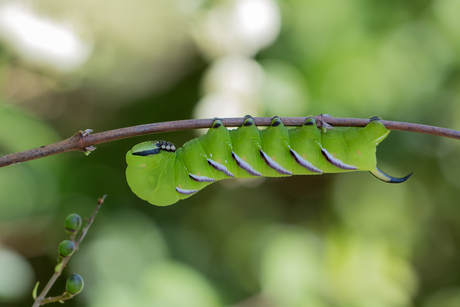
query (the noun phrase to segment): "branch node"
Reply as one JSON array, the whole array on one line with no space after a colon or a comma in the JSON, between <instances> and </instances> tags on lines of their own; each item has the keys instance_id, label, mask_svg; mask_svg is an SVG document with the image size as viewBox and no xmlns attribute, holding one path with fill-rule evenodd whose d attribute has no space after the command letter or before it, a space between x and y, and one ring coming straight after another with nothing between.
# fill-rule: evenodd
<instances>
[{"instance_id":1,"label":"branch node","mask_svg":"<svg viewBox=\"0 0 460 307\"><path fill-rule=\"evenodd\" d=\"M333 126L327 123L323 118L332 118L332 116L328 114L320 114L319 116L319 120L317 120L317 127L319 128L324 132L333 128Z\"/></svg>"},{"instance_id":2,"label":"branch node","mask_svg":"<svg viewBox=\"0 0 460 307\"><path fill-rule=\"evenodd\" d=\"M83 131L81 130L76 133L70 138L69 139L74 141L80 145L76 148L80 151L82 151L87 155L88 155L97 148L90 145L86 145L84 139L85 138L90 135L93 131L92 129L86 129Z\"/></svg>"},{"instance_id":3,"label":"branch node","mask_svg":"<svg viewBox=\"0 0 460 307\"><path fill-rule=\"evenodd\" d=\"M82 132L82 137L85 137L92 133L94 131L91 129L87 129Z\"/></svg>"},{"instance_id":4,"label":"branch node","mask_svg":"<svg viewBox=\"0 0 460 307\"><path fill-rule=\"evenodd\" d=\"M84 152L87 156L93 151L97 149L97 148L91 145L89 146L88 146L84 148L85 152Z\"/></svg>"}]
</instances>

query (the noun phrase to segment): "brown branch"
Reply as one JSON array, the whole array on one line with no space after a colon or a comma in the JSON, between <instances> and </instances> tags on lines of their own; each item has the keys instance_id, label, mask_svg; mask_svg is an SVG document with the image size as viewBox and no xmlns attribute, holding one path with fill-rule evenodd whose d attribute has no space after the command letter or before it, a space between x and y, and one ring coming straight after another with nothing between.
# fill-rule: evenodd
<instances>
[{"instance_id":1,"label":"brown branch","mask_svg":"<svg viewBox=\"0 0 460 307\"><path fill-rule=\"evenodd\" d=\"M155 123L123 128L92 134L90 129L85 130L84 132L80 131L70 138L59 142L21 152L11 154L0 157L0 167L11 165L56 154L73 151L89 152L95 149L93 146L99 144L131 137L139 136L164 132L168 132L211 127L213 119L199 119L195 120L185 120ZM460 131L437 127L410 123L390 121L381 121L388 129L393 130L406 131L460 139ZM341 118L327 117L320 115L314 117L318 122L322 119L325 122L334 126L363 127L369 123L369 119L345 118ZM285 126L301 126L305 121L305 117L282 117L281 120ZM225 118L221 120L226 127L234 127L241 126L244 120L243 118ZM256 126L269 126L271 122L271 118L267 117L259 117L254 119Z\"/></svg>"}]
</instances>

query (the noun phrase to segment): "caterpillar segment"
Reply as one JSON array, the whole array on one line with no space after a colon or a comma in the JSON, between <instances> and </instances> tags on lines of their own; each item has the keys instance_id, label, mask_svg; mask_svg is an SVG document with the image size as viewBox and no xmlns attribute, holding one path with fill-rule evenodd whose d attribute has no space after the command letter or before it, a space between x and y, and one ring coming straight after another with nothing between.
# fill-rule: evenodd
<instances>
[{"instance_id":1,"label":"caterpillar segment","mask_svg":"<svg viewBox=\"0 0 460 307\"><path fill-rule=\"evenodd\" d=\"M296 175L318 175L324 173L335 173L355 171L368 171L377 178L387 183L400 183L406 181L412 174L399 178L389 176L376 167L376 147L389 133L379 118L374 117L366 127L360 128L355 127L345 128L319 129L314 118L307 118L302 126L287 130L278 116L273 118L270 126L263 130L258 130L251 116L246 116L243 125L231 131L224 127L221 120L215 119L212 126L205 135L185 143L182 148L176 149L172 143L161 141L146 141L135 146L126 155L128 166L126 172L128 184L137 196L155 205L166 206L191 196L213 182L224 179L236 178L278 177Z\"/></svg>"}]
</instances>

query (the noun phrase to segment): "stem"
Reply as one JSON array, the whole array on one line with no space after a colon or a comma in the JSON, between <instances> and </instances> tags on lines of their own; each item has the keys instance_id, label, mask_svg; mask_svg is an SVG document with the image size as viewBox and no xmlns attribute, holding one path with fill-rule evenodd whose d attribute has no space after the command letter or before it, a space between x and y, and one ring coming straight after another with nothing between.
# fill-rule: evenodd
<instances>
[{"instance_id":1,"label":"stem","mask_svg":"<svg viewBox=\"0 0 460 307\"><path fill-rule=\"evenodd\" d=\"M103 195L103 197L98 199L98 201L97 205L88 221L86 226L83 229L79 239L75 242L76 248L77 251L81 242L84 238L89 229L93 222L95 217L98 212L99 209L103 203L107 195Z\"/></svg>"},{"instance_id":2,"label":"stem","mask_svg":"<svg viewBox=\"0 0 460 307\"><path fill-rule=\"evenodd\" d=\"M21 152L11 154L0 157L0 167L11 165L56 154L73 151L80 151L87 152L95 149L92 145L99 144L122 139L150 134L204 128L210 128L214 119L199 119L195 120L185 120L155 123L123 128L92 134L90 130L80 131L68 139L55 143ZM410 123L391 121L381 121L388 129L393 130L406 131L452 138L460 140L460 131L437 127ZM322 114L314 117L317 121L319 126L321 120L333 126L364 127L369 123L369 119L324 117ZM283 117L281 120L285 126L301 126L305 121L305 117ZM241 126L244 120L243 118L225 118L221 120L226 127L234 127ZM259 117L254 119L256 126L269 126L271 122L271 118L267 117Z\"/></svg>"},{"instance_id":3,"label":"stem","mask_svg":"<svg viewBox=\"0 0 460 307\"><path fill-rule=\"evenodd\" d=\"M62 271L66 265L70 258L70 257L64 259L63 258L62 265L59 271L55 272L48 282L45 287L40 294L36 299L32 307L39 307L47 294L59 276L61 275Z\"/></svg>"},{"instance_id":4,"label":"stem","mask_svg":"<svg viewBox=\"0 0 460 307\"><path fill-rule=\"evenodd\" d=\"M49 297L43 300L40 304L41 305L47 304L49 303L58 302L70 299L74 297L76 295L68 295L66 291L65 293L59 296L53 297Z\"/></svg>"},{"instance_id":5,"label":"stem","mask_svg":"<svg viewBox=\"0 0 460 307\"><path fill-rule=\"evenodd\" d=\"M61 300L65 299L58 299L65 295L57 297L50 297L45 299L45 297L57 279L61 274L66 265L70 259L72 255L63 259L59 270L55 272L46 285L38 297L36 298L32 307L38 307L45 304ZM103 203L107 195L102 196L104 197L98 199L97 205L87 223L87 225L83 229L79 239L75 242L76 246L76 250L78 250L79 245L85 236L87 232L92 224L97 213L99 209Z\"/></svg>"}]
</instances>

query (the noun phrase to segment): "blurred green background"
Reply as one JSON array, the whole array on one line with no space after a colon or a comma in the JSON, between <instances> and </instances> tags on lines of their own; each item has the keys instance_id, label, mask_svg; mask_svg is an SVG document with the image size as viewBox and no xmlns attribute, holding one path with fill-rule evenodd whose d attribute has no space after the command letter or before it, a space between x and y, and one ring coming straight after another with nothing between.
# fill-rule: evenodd
<instances>
[{"instance_id":1,"label":"blurred green background","mask_svg":"<svg viewBox=\"0 0 460 307\"><path fill-rule=\"evenodd\" d=\"M31 288L38 279L43 287L53 272L59 243L64 239L63 222L69 212L89 217L99 196L109 194L89 234L50 294L59 296L64 290L65 278L76 272L85 279L85 289L68 306L278 307L409 307L460 306L460 141L394 131L378 148L379 167L400 178L413 170L414 176L402 185L387 185L364 172L245 181L236 179L217 183L194 196L169 207L155 207L137 198L125 183L125 153L134 145L144 140L165 139L179 146L200 133L191 131L128 139L101 145L88 157L80 153L63 154L0 169L0 306L32 306ZM135 0L58 0L8 1L0 1L0 154L5 154L37 147L69 137L79 130L89 128L97 132L139 124L194 118L253 116L304 116L324 113L339 117L381 118L460 129L460 2L456 0L383 1L293 0Z\"/></svg>"}]
</instances>

